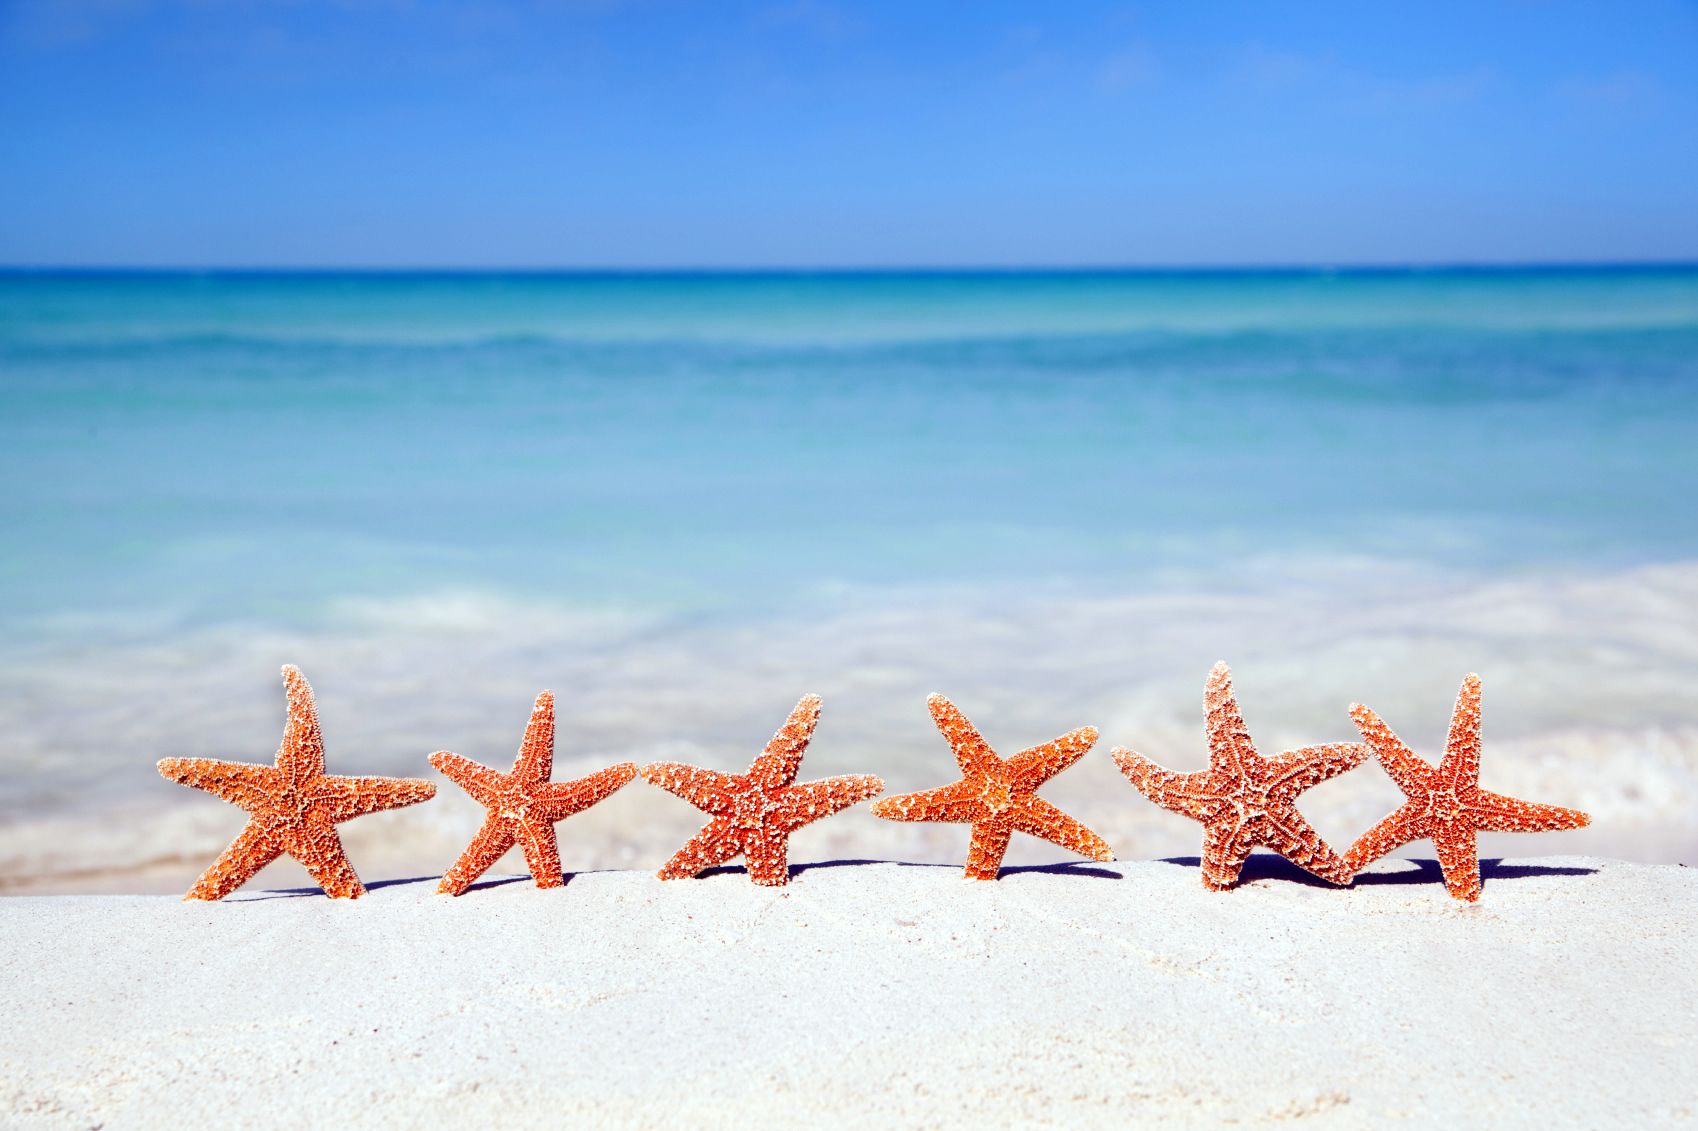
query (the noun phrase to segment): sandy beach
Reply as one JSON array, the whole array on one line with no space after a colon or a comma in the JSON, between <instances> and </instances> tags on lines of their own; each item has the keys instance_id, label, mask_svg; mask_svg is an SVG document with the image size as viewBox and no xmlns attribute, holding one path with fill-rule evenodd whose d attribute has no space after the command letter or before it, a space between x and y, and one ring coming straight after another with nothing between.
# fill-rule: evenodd
<instances>
[{"instance_id":1,"label":"sandy beach","mask_svg":"<svg viewBox=\"0 0 1698 1131\"><path fill-rule=\"evenodd\" d=\"M1475 1125L1587 1127L1661 1125L1698 1116L1691 1055L1698 1042L1691 988L1698 878L1690 869L1561 856L1487 863L1485 899L1473 907L1447 899L1431 862L1384 861L1347 890L1326 889L1273 857L1257 856L1236 892L1204 892L1191 859L1013 869L995 884L971 884L949 867L839 861L798 866L787 889L756 889L738 867L671 884L637 871L576 873L563 890L535 891L523 877L489 879L460 899L434 895L434 877L375 881L366 899L335 903L308 889L242 891L222 905L190 905L159 896L55 896L0 899L0 1122L19 1127L315 1126L416 1127L499 1121L724 1127L820 1120L867 1126L1108 1125L1302 1121L1311 1126Z\"/></svg>"}]
</instances>

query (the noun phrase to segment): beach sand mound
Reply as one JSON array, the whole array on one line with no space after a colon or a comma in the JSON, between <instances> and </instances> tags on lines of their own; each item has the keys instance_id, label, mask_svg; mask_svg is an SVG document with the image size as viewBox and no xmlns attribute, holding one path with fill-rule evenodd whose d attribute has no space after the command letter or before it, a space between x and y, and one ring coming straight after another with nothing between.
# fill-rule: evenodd
<instances>
[{"instance_id":1,"label":"beach sand mound","mask_svg":"<svg viewBox=\"0 0 1698 1131\"><path fill-rule=\"evenodd\" d=\"M433 1126L505 1119L528 1125L732 1127L817 1121L875 1126L1199 1124L1304 1120L1307 1126L1635 1126L1698 1116L1693 970L1698 964L1698 872L1574 857L1488 862L1479 905L1449 900L1431 862L1383 861L1347 890L1332 890L1276 859L1256 856L1233 893L1205 892L1194 859L1009 869L998 883L968 883L954 868L844 861L798 866L787 889L754 888L739 867L672 884L635 871L573 874L564 890L536 891L526 879L489 879L460 899L434 895L434 878L380 882L361 901L330 901L313 892L244 892L217 906L152 896L17 897L0 901L0 1122L10 1127Z\"/></svg>"}]
</instances>

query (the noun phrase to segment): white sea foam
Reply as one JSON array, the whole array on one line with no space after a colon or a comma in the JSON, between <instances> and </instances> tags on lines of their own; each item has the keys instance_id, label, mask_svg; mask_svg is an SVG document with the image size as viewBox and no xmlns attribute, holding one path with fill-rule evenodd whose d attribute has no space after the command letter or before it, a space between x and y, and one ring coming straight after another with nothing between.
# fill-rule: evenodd
<instances>
[{"instance_id":1,"label":"white sea foam","mask_svg":"<svg viewBox=\"0 0 1698 1131\"><path fill-rule=\"evenodd\" d=\"M1592 828L1551 837L1486 839L1485 853L1563 850L1657 861L1698 861L1698 697L1698 562L1607 573L1474 582L1357 562L1269 572L1255 591L1163 591L1116 597L1027 593L835 593L822 614L794 608L761 620L676 619L516 602L491 593L459 592L337 604L330 629L312 632L230 623L165 634L79 631L0 656L0 711L9 723L0 762L0 885L11 888L123 887L166 890L184 886L240 824L240 812L157 778L153 760L174 754L268 761L281 727L280 663L299 663L317 687L332 772L432 775L424 756L445 747L494 764L511 759L534 692L548 686L559 694L559 778L614 761L675 758L728 768L744 765L804 691L823 693L827 711L804 773L879 772L896 791L944 783L954 767L923 706L927 691L948 693L1005 754L1089 722L1103 733L1102 746L1045 792L1100 830L1124 857L1196 853L1196 826L1144 803L1114 772L1106 748L1126 744L1179 769L1202 764L1200 687L1210 662L1229 660L1251 731L1265 750L1355 737L1345 707L1366 701L1422 753L1436 757L1460 676L1472 669L1485 677L1488 787L1592 812ZM695 811L638 783L562 830L566 867L657 866L699 820ZM447 783L436 802L344 826L352 851L369 876L440 872L479 822L478 807ZM799 834L797 855L959 859L966 834L956 826L892 826L858 811ZM1345 842L1401 798L1372 765L1307 794L1305 807L1328 838ZM1019 841L1011 860L1055 859L1056 849ZM278 864L279 883L300 875Z\"/></svg>"}]
</instances>

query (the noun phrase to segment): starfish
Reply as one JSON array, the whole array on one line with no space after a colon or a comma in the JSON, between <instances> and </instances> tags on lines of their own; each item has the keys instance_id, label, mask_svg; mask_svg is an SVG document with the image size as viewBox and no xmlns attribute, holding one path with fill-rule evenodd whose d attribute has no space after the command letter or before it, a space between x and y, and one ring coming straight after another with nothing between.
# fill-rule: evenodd
<instances>
[{"instance_id":1,"label":"starfish","mask_svg":"<svg viewBox=\"0 0 1698 1131\"><path fill-rule=\"evenodd\" d=\"M1091 859L1106 862L1115 859L1108 845L1100 836L1035 793L1042 784L1077 761L1092 747L1099 733L1088 725L1003 760L995 753L971 722L944 695L932 694L927 701L936 725L953 749L962 774L960 781L935 789L883 799L873 806L874 815L890 820L964 822L972 825L965 876L977 880L995 880L1013 831L1018 830L1046 840Z\"/></svg>"},{"instance_id":2,"label":"starfish","mask_svg":"<svg viewBox=\"0 0 1698 1131\"><path fill-rule=\"evenodd\" d=\"M184 897L190 900L217 900L235 890L271 861L286 853L301 863L331 898L357 898L365 891L342 846L334 825L365 814L420 803L435 795L435 785L418 779L328 776L324 772L324 747L311 687L298 668L288 664L282 668L288 700L287 723L274 766L206 759L168 758L157 763L163 777L214 794L250 812L248 824Z\"/></svg>"},{"instance_id":3,"label":"starfish","mask_svg":"<svg viewBox=\"0 0 1698 1131\"><path fill-rule=\"evenodd\" d=\"M602 800L632 780L638 772L634 763L622 763L570 782L551 782L555 721L553 694L545 690L538 695L512 770L505 774L445 750L432 754L429 762L487 808L486 818L475 838L441 880L438 892L459 896L516 843L520 843L529 872L539 888L558 887L563 881L554 824Z\"/></svg>"},{"instance_id":4,"label":"starfish","mask_svg":"<svg viewBox=\"0 0 1698 1131\"><path fill-rule=\"evenodd\" d=\"M1212 668L1206 683L1206 735L1210 751L1208 769L1187 774L1170 771L1129 750L1117 747L1110 753L1123 773L1141 793L1160 806L1203 823L1202 881L1211 890L1229 890L1236 882L1253 846L1267 846L1320 878L1339 885L1350 883L1353 869L1326 844L1295 807L1296 796L1312 786L1354 768L1367 758L1368 747L1356 743L1340 743L1303 747L1269 759L1257 752L1234 698L1229 668L1223 661Z\"/></svg>"},{"instance_id":5,"label":"starfish","mask_svg":"<svg viewBox=\"0 0 1698 1131\"><path fill-rule=\"evenodd\" d=\"M1412 841L1430 838L1434 844L1447 889L1454 898L1473 902L1480 897L1481 887L1476 831L1519 832L1550 831L1588 826L1589 815L1576 810L1528 802L1484 791L1478 784L1481 743L1481 680L1469 673L1461 684L1449 729L1445 753L1436 769L1419 757L1368 707L1353 703L1349 712L1385 770L1410 799L1352 844L1344 859L1353 872Z\"/></svg>"},{"instance_id":6,"label":"starfish","mask_svg":"<svg viewBox=\"0 0 1698 1131\"><path fill-rule=\"evenodd\" d=\"M749 879L761 886L779 886L788 883L787 839L796 829L881 793L885 784L876 776L841 776L797 785L793 783L819 718L822 701L818 695L805 695L745 774L731 775L679 763L654 763L642 767L642 777L712 815L712 820L674 855L658 875L664 880L690 877L741 854L745 857Z\"/></svg>"}]
</instances>

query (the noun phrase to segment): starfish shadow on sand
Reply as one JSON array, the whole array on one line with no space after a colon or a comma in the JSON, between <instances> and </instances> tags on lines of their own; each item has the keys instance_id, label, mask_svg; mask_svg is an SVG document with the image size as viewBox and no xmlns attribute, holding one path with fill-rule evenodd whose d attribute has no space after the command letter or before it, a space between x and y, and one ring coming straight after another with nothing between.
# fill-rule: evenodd
<instances>
[{"instance_id":1,"label":"starfish shadow on sand","mask_svg":"<svg viewBox=\"0 0 1698 1131\"><path fill-rule=\"evenodd\" d=\"M1588 867L1509 863L1500 858L1488 858L1479 861L1482 881L1555 876L1577 876L1594 874L1597 869ZM1438 861L1433 859L1401 859L1396 862L1415 866L1397 871L1364 873L1356 877L1355 883L1362 886L1413 884L1443 884L1443 874Z\"/></svg>"},{"instance_id":2,"label":"starfish shadow on sand","mask_svg":"<svg viewBox=\"0 0 1698 1131\"><path fill-rule=\"evenodd\" d=\"M232 902L242 902L272 899L312 897L325 895L321 887L311 887L269 889L246 895L230 897ZM492 889L520 883L529 884L534 881L529 874L501 875L478 880L466 888L468 892ZM364 885L368 892L390 887L440 882L443 877L438 874L377 880ZM599 870L587 869L576 872L563 872L561 886L568 886L576 876L592 874Z\"/></svg>"},{"instance_id":3,"label":"starfish shadow on sand","mask_svg":"<svg viewBox=\"0 0 1698 1131\"><path fill-rule=\"evenodd\" d=\"M1278 880L1326 890L1337 890L1339 886L1325 880L1301 868L1277 854L1269 852L1252 852L1245 860L1237 882L1238 886L1261 880ZM1180 856L1161 859L1157 862L1200 870L1203 861L1200 856Z\"/></svg>"},{"instance_id":4,"label":"starfish shadow on sand","mask_svg":"<svg viewBox=\"0 0 1698 1131\"><path fill-rule=\"evenodd\" d=\"M1003 866L999 872L1003 876L1030 873L1120 880L1124 878L1121 873L1086 862L1062 862L1053 864ZM962 866L955 864L931 863L863 858L850 858L792 865L791 872L793 878L809 870L878 865L894 865L902 867L938 869L960 873Z\"/></svg>"},{"instance_id":5,"label":"starfish shadow on sand","mask_svg":"<svg viewBox=\"0 0 1698 1131\"><path fill-rule=\"evenodd\" d=\"M1280 880L1322 889L1339 890L1338 886L1317 877L1275 854L1259 852L1249 855L1241 875L1240 884L1260 880ZM1430 884L1443 882L1442 873L1436 859L1403 859L1396 862L1415 866L1394 871L1365 873L1354 878L1353 884L1361 886ZM1582 867L1508 863L1501 859L1481 859L1483 879L1511 879L1550 876L1591 875L1596 869ZM1199 868L1202 860L1197 855L1165 858L1159 862L1190 868Z\"/></svg>"}]
</instances>

